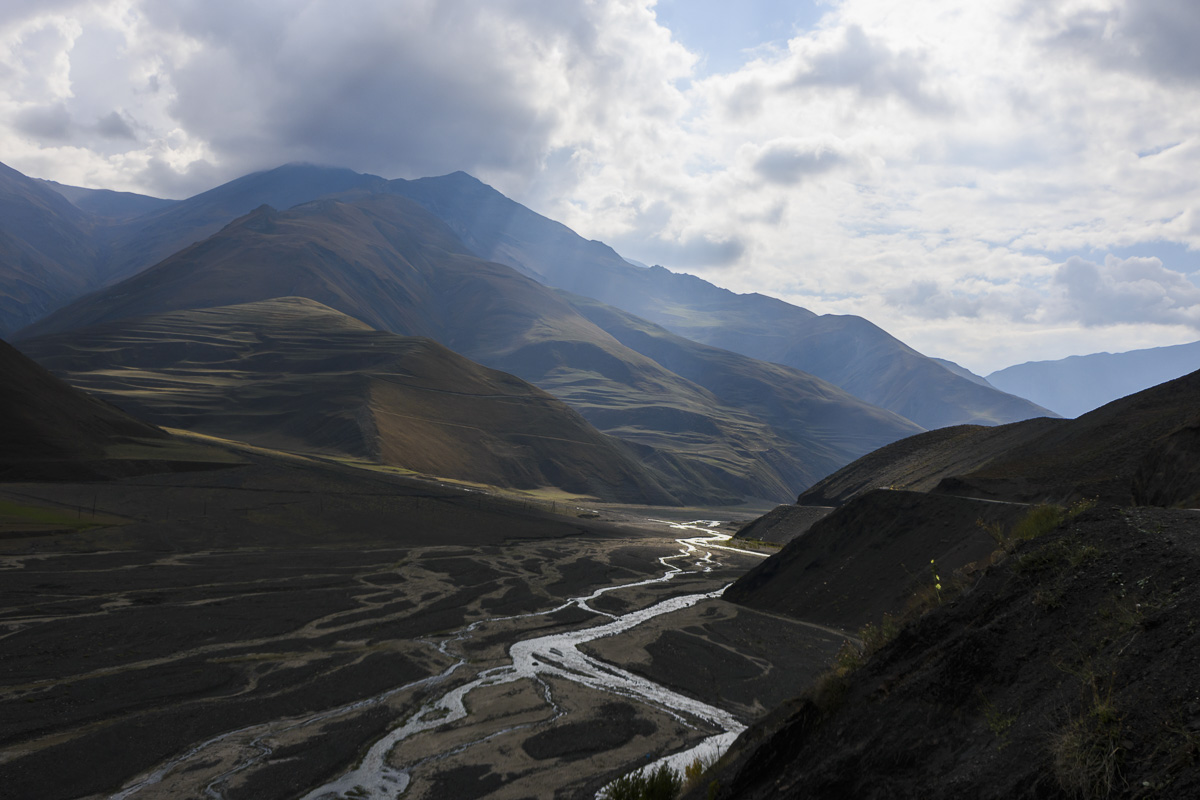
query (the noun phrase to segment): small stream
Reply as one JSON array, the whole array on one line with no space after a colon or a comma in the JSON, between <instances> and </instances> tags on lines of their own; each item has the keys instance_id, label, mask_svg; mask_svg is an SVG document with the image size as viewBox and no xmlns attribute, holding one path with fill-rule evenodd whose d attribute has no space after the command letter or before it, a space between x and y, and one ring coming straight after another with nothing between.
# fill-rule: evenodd
<instances>
[{"instance_id":1,"label":"small stream","mask_svg":"<svg viewBox=\"0 0 1200 800\"><path fill-rule=\"evenodd\" d=\"M659 521L676 529L694 531L700 535L677 539L683 549L679 553L658 559L665 572L657 578L601 588L586 596L570 599L556 608L545 611L476 621L436 646L447 656L451 645L469 638L480 625L550 615L574 606L610 620L596 627L521 640L509 647L510 664L481 671L475 679L423 704L419 710L373 745L356 768L304 795L304 800L329 800L347 796L362 800L393 800L408 787L411 771L421 763L397 767L387 764L388 756L398 743L414 735L466 718L465 697L477 688L529 680L540 686L548 704L559 714L544 678L563 679L662 709L690 728L696 719L724 731L703 740L699 745L644 766L650 770L665 762L680 771L696 759L715 760L746 727L728 712L670 690L651 681L582 653L578 648L587 642L624 632L657 616L687 608L707 599L720 597L725 589L667 599L644 609L617 616L592 608L589 604L607 592L666 582L685 572L712 570L713 548L765 558L764 554L727 546L730 536L710 530L721 523L704 521L683 524ZM124 800L161 781L167 773L209 747L254 730L267 729L248 743L258 752L207 784L205 796L220 800L228 780L268 758L272 752L266 740L283 732L277 724L233 731L204 742L112 796L110 800ZM287 730L307 726L360 707L377 704L400 692L419 687L431 688L443 683L466 662L460 659L439 674L339 708L289 724ZM458 746L456 752L524 726L516 726ZM689 559L695 570L685 570L670 562Z\"/></svg>"}]
</instances>

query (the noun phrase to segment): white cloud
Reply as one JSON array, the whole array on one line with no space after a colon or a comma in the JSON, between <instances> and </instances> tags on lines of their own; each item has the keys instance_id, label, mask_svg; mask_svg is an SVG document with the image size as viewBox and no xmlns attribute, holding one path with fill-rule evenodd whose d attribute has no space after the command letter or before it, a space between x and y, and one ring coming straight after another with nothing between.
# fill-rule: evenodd
<instances>
[{"instance_id":1,"label":"white cloud","mask_svg":"<svg viewBox=\"0 0 1200 800\"><path fill-rule=\"evenodd\" d=\"M1064 303L1056 315L1091 326L1144 322L1164 324L1186 324L1200 330L1200 289L1183 275L1164 267L1160 258L1133 258L1121 259L1109 254L1101 265L1076 257L1069 259L1056 270L1054 282L1062 291Z\"/></svg>"},{"instance_id":2,"label":"white cloud","mask_svg":"<svg viewBox=\"0 0 1200 800\"><path fill-rule=\"evenodd\" d=\"M766 181L787 186L798 184L806 178L828 172L847 161L838 144L827 140L810 141L787 138L773 140L758 150L753 162L753 170Z\"/></svg>"},{"instance_id":3,"label":"white cloud","mask_svg":"<svg viewBox=\"0 0 1200 800\"><path fill-rule=\"evenodd\" d=\"M793 40L794 52L802 57L792 84L795 88L818 87L851 88L861 99L878 99L895 96L923 111L939 111L945 108L943 100L929 90L924 57L921 51L894 51L882 41L867 34L860 25L851 23L839 29L834 37L822 37L826 41L806 42L802 39Z\"/></svg>"}]
</instances>

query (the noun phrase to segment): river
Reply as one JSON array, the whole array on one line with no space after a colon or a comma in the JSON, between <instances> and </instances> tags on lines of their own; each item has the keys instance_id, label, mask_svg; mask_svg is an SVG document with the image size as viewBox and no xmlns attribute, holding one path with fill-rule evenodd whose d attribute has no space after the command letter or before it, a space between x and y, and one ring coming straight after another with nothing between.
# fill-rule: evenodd
<instances>
[{"instance_id":1,"label":"river","mask_svg":"<svg viewBox=\"0 0 1200 800\"><path fill-rule=\"evenodd\" d=\"M661 523L696 535L679 537L680 552L659 558L664 572L656 578L604 587L544 611L478 620L435 643L442 653L449 656L455 644L468 640L481 625L552 615L575 606L604 620L586 629L533 637L518 641L508 649L509 663L480 671L473 679L438 694L436 690L469 664L461 656L438 674L394 688L385 693L299 720L228 732L200 744L111 796L111 800L126 800L154 787L165 775L210 748L238 738L252 752L258 752L207 783L205 796L221 800L230 781L272 754L269 739L286 730L311 726L360 707L380 704L395 694L421 688L430 697L399 726L375 742L355 768L304 795L304 800L351 798L358 800L392 800L407 789L413 772L434 757L407 764L394 764L389 757L400 742L469 717L466 698L476 689L529 680L541 685L545 701L560 715L544 679L563 679L629 701L647 704L670 714L692 729L697 721L721 732L644 767L650 769L667 762L680 771L696 759L711 760L719 756L746 726L731 713L672 690L580 651L580 645L624 632L655 618L720 596L725 589L674 597L616 617L591 605L605 593L667 582L679 575L712 570L714 549L764 558L764 554L729 546L730 536L712 530L719 522ZM454 745L458 751L514 730L510 727L475 740Z\"/></svg>"}]
</instances>

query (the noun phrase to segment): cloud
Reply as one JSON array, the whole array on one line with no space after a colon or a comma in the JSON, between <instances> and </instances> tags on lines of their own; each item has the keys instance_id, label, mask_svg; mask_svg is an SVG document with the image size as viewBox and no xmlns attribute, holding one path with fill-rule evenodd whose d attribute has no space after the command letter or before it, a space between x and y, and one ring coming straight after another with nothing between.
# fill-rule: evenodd
<instances>
[{"instance_id":1,"label":"cloud","mask_svg":"<svg viewBox=\"0 0 1200 800\"><path fill-rule=\"evenodd\" d=\"M1200 39L1200 7L1192 0L1122 0L1100 8L1094 7L1067 13L1057 20L1057 31L1047 41L1053 46L1082 54L1108 69L1126 70L1146 75L1163 82L1200 83L1200 49L1195 45Z\"/></svg>"},{"instance_id":2,"label":"cloud","mask_svg":"<svg viewBox=\"0 0 1200 800\"><path fill-rule=\"evenodd\" d=\"M1178 277L1200 268L1200 214L1193 177L1200 169L1200 55L1195 4L1181 0L1079 0L1052 4L1023 0L830 0L812 29L792 28L788 43L741 54L737 71L696 73L697 58L657 21L651 0L307 0L38 0L13 0L0 10L0 159L25 173L75 184L183 197L252 171L295 160L339 165L392 178L466 170L527 205L642 262L697 272L731 289L776 294L822 313L857 313L969 365L972 358L953 347L1021 348L1012 362L1039 356L1029 348L1112 338L1118 328L1143 347L1195 333L1193 290ZM1160 241L1176 247L1168 267L1060 263L1067 252L1138 254L1138 245ZM1000 337L998 325L1025 333Z\"/></svg>"},{"instance_id":3,"label":"cloud","mask_svg":"<svg viewBox=\"0 0 1200 800\"><path fill-rule=\"evenodd\" d=\"M1074 256L1058 267L1053 281L1062 293L1063 306L1058 310L1058 316L1077 320L1087 326L1109 326L1121 323L1185 324L1200 330L1200 289L1183 275L1164 267L1161 259L1133 257L1121 259L1109 254L1101 265Z\"/></svg>"},{"instance_id":4,"label":"cloud","mask_svg":"<svg viewBox=\"0 0 1200 800\"><path fill-rule=\"evenodd\" d=\"M847 161L846 157L833 145L823 141L815 142L796 140L775 140L765 146L754 161L753 170L767 182L790 186L797 184L806 178L826 173Z\"/></svg>"},{"instance_id":5,"label":"cloud","mask_svg":"<svg viewBox=\"0 0 1200 800\"><path fill-rule=\"evenodd\" d=\"M678 240L659 239L652 242L643 244L639 251L649 256L649 263L674 265L677 270L693 270L697 268L725 268L737 262L746 251L746 243L735 237L718 239L701 234L697 234Z\"/></svg>"},{"instance_id":6,"label":"cloud","mask_svg":"<svg viewBox=\"0 0 1200 800\"><path fill-rule=\"evenodd\" d=\"M295 159L336 164L393 177L435 174L462 169L518 187L544 168L550 153L567 150L588 159L612 158L607 140L641 136L656 119L670 127L683 109L673 81L688 74L695 59L658 26L644 1L562 2L558 0L498 0L484 4L463 0L364 0L350 4L319 0L298 5L284 0L144 2L96 2L22 7L8 22L8 56L0 45L0 73L14 69L21 78L0 84L0 109L13 109L11 132L25 140L8 155L72 141L111 161L116 139L142 146L123 154L126 165L157 157L182 176L205 172L192 162L202 160L227 178ZM162 173L142 170L143 180Z\"/></svg>"},{"instance_id":7,"label":"cloud","mask_svg":"<svg viewBox=\"0 0 1200 800\"><path fill-rule=\"evenodd\" d=\"M20 132L43 141L60 142L69 140L73 134L74 124L70 114L63 103L56 103L48 105L27 107L15 114L14 127Z\"/></svg>"},{"instance_id":8,"label":"cloud","mask_svg":"<svg viewBox=\"0 0 1200 800\"><path fill-rule=\"evenodd\" d=\"M952 317L974 318L980 315L983 304L979 298L965 296L963 293L945 289L932 279L913 282L903 287L887 292L886 297L889 303L902 306L907 312L931 319L944 319Z\"/></svg>"},{"instance_id":9,"label":"cloud","mask_svg":"<svg viewBox=\"0 0 1200 800\"><path fill-rule=\"evenodd\" d=\"M842 29L840 39L828 46L811 53L791 84L796 87L845 87L855 89L863 98L877 99L895 95L916 108L926 112L942 111L946 109L945 101L930 91L925 66L920 55L913 52L896 52L880 41L872 38L858 24L851 24Z\"/></svg>"},{"instance_id":10,"label":"cloud","mask_svg":"<svg viewBox=\"0 0 1200 800\"><path fill-rule=\"evenodd\" d=\"M110 139L117 139L136 140L136 135L128 119L119 112L113 111L99 119L96 124L96 131L103 137Z\"/></svg>"},{"instance_id":11,"label":"cloud","mask_svg":"<svg viewBox=\"0 0 1200 800\"><path fill-rule=\"evenodd\" d=\"M246 18L214 3L154 4L154 24L184 36L197 45L195 54L173 66L168 75L175 94L169 113L184 129L208 142L217 158L247 165L301 159L348 165L364 171L414 175L489 168L518 171L534 169L556 121L556 112L544 102L545 64L538 59L562 37L587 40L587 26L555 30L554 21L499 13L518 4L496 4L470 11L461 3L411 3L406 7L366 0L348 6L315 1L297 9L289 3L259 3Z\"/></svg>"}]
</instances>

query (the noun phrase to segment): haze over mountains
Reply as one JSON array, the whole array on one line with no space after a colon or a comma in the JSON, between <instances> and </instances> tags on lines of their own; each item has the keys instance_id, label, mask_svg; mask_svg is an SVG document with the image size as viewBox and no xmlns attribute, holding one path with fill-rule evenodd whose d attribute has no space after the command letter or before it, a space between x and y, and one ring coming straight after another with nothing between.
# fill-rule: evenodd
<instances>
[{"instance_id":1,"label":"haze over mountains","mask_svg":"<svg viewBox=\"0 0 1200 800\"><path fill-rule=\"evenodd\" d=\"M799 369L832 382L864 400L902 415L927 428L966 423L992 424L1043 415L1048 411L1027 401L965 379L920 354L861 317L817 314L761 294L738 295L690 275L673 273L661 267L645 269L631 265L605 244L584 240L561 224L543 218L462 172L436 178L391 182L392 190L413 198L442 218L479 254L522 270L547 283L622 308L692 340Z\"/></svg>"},{"instance_id":2,"label":"haze over mountains","mask_svg":"<svg viewBox=\"0 0 1200 800\"><path fill-rule=\"evenodd\" d=\"M994 424L1048 414L1044 409L956 374L858 317L821 316L762 295L737 295L690 276L632 266L604 244L589 241L513 202L464 173L413 181L390 181L341 169L291 165L245 177L179 203L65 187L29 179L11 170L0 174L0 196L37 224L0 224L1 241L28 256L8 262L1 280L0 328L38 357L70 364L101 325L107 336L120 336L118 321L293 297L307 298L379 331L431 338L478 363L511 373L566 401L596 428L624 440L657 476L648 480L677 498L699 492L719 503L750 496L783 500L854 458L921 429L965 422ZM85 379L86 369L73 369L73 379L119 396L112 381ZM68 281L51 268L62 261L72 264ZM51 250L49 240L74 243L64 254Z\"/></svg>"}]
</instances>

